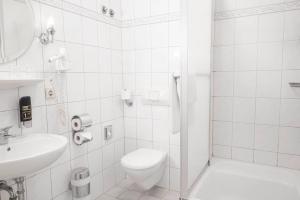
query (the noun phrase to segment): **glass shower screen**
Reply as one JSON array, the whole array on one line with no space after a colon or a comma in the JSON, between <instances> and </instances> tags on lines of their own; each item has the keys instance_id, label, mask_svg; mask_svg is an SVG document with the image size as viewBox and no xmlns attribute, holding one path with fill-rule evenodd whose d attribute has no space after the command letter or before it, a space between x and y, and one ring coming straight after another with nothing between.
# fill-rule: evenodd
<instances>
[{"instance_id":1,"label":"glass shower screen","mask_svg":"<svg viewBox=\"0 0 300 200\"><path fill-rule=\"evenodd\" d=\"M184 199L188 199L188 192L189 190L201 174L206 167L210 158L210 130L209 126L210 116L210 86L212 42L212 0L182 0L183 18L183 28L186 30L184 36L185 44L183 48L182 82L181 123L181 195Z\"/></svg>"}]
</instances>

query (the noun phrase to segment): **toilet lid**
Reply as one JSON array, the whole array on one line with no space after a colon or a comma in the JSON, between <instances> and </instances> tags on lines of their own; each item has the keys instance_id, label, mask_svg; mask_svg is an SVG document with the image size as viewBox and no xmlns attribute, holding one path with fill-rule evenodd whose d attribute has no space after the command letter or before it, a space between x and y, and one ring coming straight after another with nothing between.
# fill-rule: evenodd
<instances>
[{"instance_id":1,"label":"toilet lid","mask_svg":"<svg viewBox=\"0 0 300 200\"><path fill-rule=\"evenodd\" d=\"M130 169L139 170L149 169L149 168L153 167L161 162L165 159L167 153L156 150L150 149L147 149L142 148L128 154L122 158L121 162L123 166Z\"/></svg>"}]
</instances>

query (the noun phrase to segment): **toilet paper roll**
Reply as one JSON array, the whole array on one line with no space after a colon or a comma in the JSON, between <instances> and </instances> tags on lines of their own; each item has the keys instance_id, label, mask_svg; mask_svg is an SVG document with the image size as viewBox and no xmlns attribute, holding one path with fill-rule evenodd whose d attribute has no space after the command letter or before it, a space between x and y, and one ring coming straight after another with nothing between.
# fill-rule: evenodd
<instances>
[{"instance_id":1,"label":"toilet paper roll","mask_svg":"<svg viewBox=\"0 0 300 200\"><path fill-rule=\"evenodd\" d=\"M80 145L84 144L84 143L92 141L93 139L91 132L75 132L73 138L75 144Z\"/></svg>"},{"instance_id":2,"label":"toilet paper roll","mask_svg":"<svg viewBox=\"0 0 300 200\"><path fill-rule=\"evenodd\" d=\"M84 130L84 128L89 127L91 126L93 122L91 116L88 114L84 114L80 115L77 115L73 116L72 121L71 119L71 124L72 130L77 132L80 131Z\"/></svg>"}]
</instances>

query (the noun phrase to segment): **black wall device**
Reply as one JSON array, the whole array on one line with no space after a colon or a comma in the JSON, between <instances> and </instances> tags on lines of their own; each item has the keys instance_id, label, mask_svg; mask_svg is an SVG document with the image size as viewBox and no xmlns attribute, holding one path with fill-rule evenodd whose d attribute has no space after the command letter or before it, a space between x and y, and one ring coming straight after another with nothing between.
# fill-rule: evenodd
<instances>
[{"instance_id":1,"label":"black wall device","mask_svg":"<svg viewBox=\"0 0 300 200\"><path fill-rule=\"evenodd\" d=\"M23 125L24 127L28 128L32 127L32 113L31 98L29 96L25 96L21 98L20 98L19 102L20 110L20 121Z\"/></svg>"}]
</instances>

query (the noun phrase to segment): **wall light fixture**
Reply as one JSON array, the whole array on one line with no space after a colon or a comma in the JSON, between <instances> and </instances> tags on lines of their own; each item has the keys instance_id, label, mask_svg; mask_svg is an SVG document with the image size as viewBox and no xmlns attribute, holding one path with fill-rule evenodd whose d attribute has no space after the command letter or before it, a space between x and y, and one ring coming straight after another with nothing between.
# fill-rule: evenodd
<instances>
[{"instance_id":1,"label":"wall light fixture","mask_svg":"<svg viewBox=\"0 0 300 200\"><path fill-rule=\"evenodd\" d=\"M53 43L54 40L54 36L56 32L55 27L54 29L55 23L53 17L51 17L48 19L46 31L41 33L39 37L40 42L44 45L48 45L49 43Z\"/></svg>"}]
</instances>

